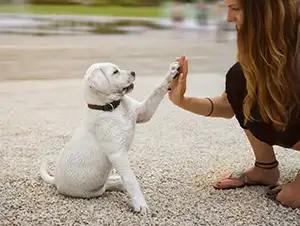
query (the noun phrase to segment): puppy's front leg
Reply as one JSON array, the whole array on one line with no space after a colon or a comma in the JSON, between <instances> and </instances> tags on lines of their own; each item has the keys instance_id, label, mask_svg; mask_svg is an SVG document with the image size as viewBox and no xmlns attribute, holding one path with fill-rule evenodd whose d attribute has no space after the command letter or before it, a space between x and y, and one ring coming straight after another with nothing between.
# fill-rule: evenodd
<instances>
[{"instance_id":1,"label":"puppy's front leg","mask_svg":"<svg viewBox=\"0 0 300 226\"><path fill-rule=\"evenodd\" d=\"M140 186L135 176L133 171L132 171L128 157L126 153L127 152L121 152L115 153L108 156L109 159L122 178L124 183L124 186L126 190L129 194L132 200L132 204L134 212L140 212L144 213L149 212L149 209L147 205L143 194L140 188Z\"/></svg>"},{"instance_id":2,"label":"puppy's front leg","mask_svg":"<svg viewBox=\"0 0 300 226\"><path fill-rule=\"evenodd\" d=\"M143 123L149 121L154 114L163 98L164 98L165 94L167 94L171 81L178 75L179 63L177 62L173 62L170 66L168 71L163 82L152 92L150 96L141 103L140 104L138 108L137 123Z\"/></svg>"}]
</instances>

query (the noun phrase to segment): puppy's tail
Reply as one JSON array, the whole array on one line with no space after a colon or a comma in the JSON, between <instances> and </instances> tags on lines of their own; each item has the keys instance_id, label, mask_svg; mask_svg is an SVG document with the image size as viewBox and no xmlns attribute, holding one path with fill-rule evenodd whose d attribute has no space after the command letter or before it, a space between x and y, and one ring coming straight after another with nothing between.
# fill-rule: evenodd
<instances>
[{"instance_id":1,"label":"puppy's tail","mask_svg":"<svg viewBox=\"0 0 300 226\"><path fill-rule=\"evenodd\" d=\"M48 163L45 159L44 163L43 161L40 167L40 175L42 179L46 182L50 184L55 185L55 178L52 176L47 172L48 168Z\"/></svg>"}]
</instances>

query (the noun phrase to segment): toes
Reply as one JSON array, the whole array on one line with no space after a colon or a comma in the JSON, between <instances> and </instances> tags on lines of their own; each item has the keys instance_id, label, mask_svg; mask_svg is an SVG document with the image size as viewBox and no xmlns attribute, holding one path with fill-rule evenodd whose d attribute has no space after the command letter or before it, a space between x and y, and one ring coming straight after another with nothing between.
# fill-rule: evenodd
<instances>
[{"instance_id":1,"label":"toes","mask_svg":"<svg viewBox=\"0 0 300 226\"><path fill-rule=\"evenodd\" d=\"M225 180L221 180L217 182L214 186L216 188L222 189L229 188L238 188L245 185L245 182L240 180L228 179L223 179Z\"/></svg>"},{"instance_id":2,"label":"toes","mask_svg":"<svg viewBox=\"0 0 300 226\"><path fill-rule=\"evenodd\" d=\"M179 76L180 73L179 70L175 69L173 70L171 70L171 75L174 80L177 76Z\"/></svg>"},{"instance_id":3,"label":"toes","mask_svg":"<svg viewBox=\"0 0 300 226\"><path fill-rule=\"evenodd\" d=\"M145 213L149 212L149 209L146 203L144 202L133 202L132 208L133 206L133 212L138 213Z\"/></svg>"},{"instance_id":4,"label":"toes","mask_svg":"<svg viewBox=\"0 0 300 226\"><path fill-rule=\"evenodd\" d=\"M135 207L133 210L134 213L138 213L145 214L150 212L150 211L148 207Z\"/></svg>"},{"instance_id":5,"label":"toes","mask_svg":"<svg viewBox=\"0 0 300 226\"><path fill-rule=\"evenodd\" d=\"M178 70L180 68L180 64L177 62L173 62L171 65L170 69L173 70Z\"/></svg>"},{"instance_id":6,"label":"toes","mask_svg":"<svg viewBox=\"0 0 300 226\"><path fill-rule=\"evenodd\" d=\"M213 185L215 187L213 188L222 189L228 188L235 187L237 188L245 185L245 182L241 180L233 179L231 178L232 174L232 173L227 173L219 180Z\"/></svg>"},{"instance_id":7,"label":"toes","mask_svg":"<svg viewBox=\"0 0 300 226\"><path fill-rule=\"evenodd\" d=\"M178 62L175 66L174 64L173 70L179 70L180 68L180 66Z\"/></svg>"}]
</instances>

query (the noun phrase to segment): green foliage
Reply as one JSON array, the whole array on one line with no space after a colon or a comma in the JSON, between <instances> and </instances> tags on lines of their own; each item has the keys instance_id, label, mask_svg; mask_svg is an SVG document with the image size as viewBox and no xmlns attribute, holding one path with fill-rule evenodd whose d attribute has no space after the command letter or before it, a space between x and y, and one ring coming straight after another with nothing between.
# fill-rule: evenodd
<instances>
[{"instance_id":1,"label":"green foliage","mask_svg":"<svg viewBox=\"0 0 300 226\"><path fill-rule=\"evenodd\" d=\"M167 0L92 0L92 4L97 5L111 5L128 6L155 6L159 5L164 2L169 1Z\"/></svg>"},{"instance_id":2,"label":"green foliage","mask_svg":"<svg viewBox=\"0 0 300 226\"><path fill-rule=\"evenodd\" d=\"M81 4L79 3L85 4L103 6L113 5L124 6L156 6L164 2L169 1L167 0L80 0L74 0L76 1L68 0L28 0L28 3L33 4Z\"/></svg>"},{"instance_id":3,"label":"green foliage","mask_svg":"<svg viewBox=\"0 0 300 226\"><path fill-rule=\"evenodd\" d=\"M30 4L61 4L65 5L70 4L74 4L76 3L71 0L27 0L26 2ZM78 4L77 1L76 4Z\"/></svg>"},{"instance_id":4,"label":"green foliage","mask_svg":"<svg viewBox=\"0 0 300 226\"><path fill-rule=\"evenodd\" d=\"M72 4L66 5L53 4L49 5L41 4L32 4L30 5L26 5L22 7L22 13L39 14L47 14L66 15L64 14L73 15L95 15L112 16L135 17L159 17L161 12L160 7L140 7L108 6L100 6L80 5L76 5ZM20 8L15 5L1 5L0 10L0 14L1 12L8 13L20 13Z\"/></svg>"},{"instance_id":5,"label":"green foliage","mask_svg":"<svg viewBox=\"0 0 300 226\"><path fill-rule=\"evenodd\" d=\"M106 6L110 5L127 6L157 6L166 2L175 2L173 1L184 3L195 3L199 1L197 0L27 0L27 3L32 4L59 4L63 5L68 4L86 4L91 5ZM206 3L213 3L219 1L217 0L202 0ZM2 0L0 1L1 3L5 2L8 3L12 1L13 0Z\"/></svg>"}]
</instances>

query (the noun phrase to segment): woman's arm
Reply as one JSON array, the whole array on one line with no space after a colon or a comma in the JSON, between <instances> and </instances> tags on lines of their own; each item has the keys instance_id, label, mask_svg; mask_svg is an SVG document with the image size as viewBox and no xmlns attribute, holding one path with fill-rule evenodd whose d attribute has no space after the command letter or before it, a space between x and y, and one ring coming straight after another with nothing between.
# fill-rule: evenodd
<instances>
[{"instance_id":1,"label":"woman's arm","mask_svg":"<svg viewBox=\"0 0 300 226\"><path fill-rule=\"evenodd\" d=\"M169 98L174 104L183 109L199 115L206 116L214 117L231 118L234 116L234 113L229 102L228 103L227 95L225 92L221 95L216 97L210 98L203 98L189 97L185 96L186 88L186 80L188 72L188 62L185 56L176 59L180 63L181 69L181 73L178 78L172 81L169 92L168 91Z\"/></svg>"},{"instance_id":2,"label":"woman's arm","mask_svg":"<svg viewBox=\"0 0 300 226\"><path fill-rule=\"evenodd\" d=\"M199 115L206 116L214 117L231 118L235 115L228 101L226 93L225 92L221 95L216 97L210 98L212 102L212 103L206 98L187 97L183 97L183 99L179 105L178 106L185 110Z\"/></svg>"}]
</instances>

